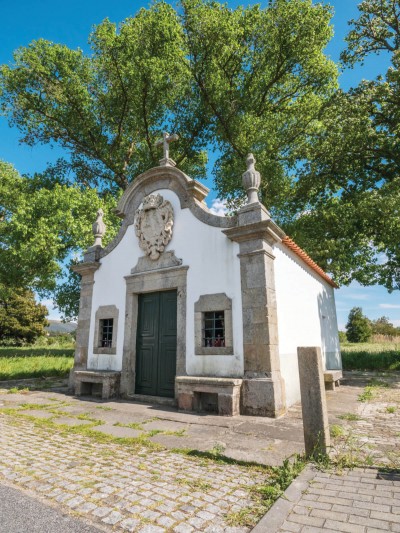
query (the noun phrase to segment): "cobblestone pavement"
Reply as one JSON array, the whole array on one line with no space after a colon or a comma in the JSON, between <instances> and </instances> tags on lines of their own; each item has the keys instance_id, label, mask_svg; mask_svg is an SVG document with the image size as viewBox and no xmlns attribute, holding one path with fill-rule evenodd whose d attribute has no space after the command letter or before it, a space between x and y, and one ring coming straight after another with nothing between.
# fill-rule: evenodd
<instances>
[{"instance_id":1,"label":"cobblestone pavement","mask_svg":"<svg viewBox=\"0 0 400 533\"><path fill-rule=\"evenodd\" d=\"M330 417L331 430L334 434L332 456L352 462L362 462L369 466L383 466L395 469L400 469L400 373L382 374L379 375L365 372L348 374L347 385L343 386L340 396L336 402L335 415Z\"/></svg>"},{"instance_id":2,"label":"cobblestone pavement","mask_svg":"<svg viewBox=\"0 0 400 533\"><path fill-rule=\"evenodd\" d=\"M400 472L386 473L375 468L357 468L350 470L345 470L340 473L318 472L293 508L280 528L278 533L305 533L318 532L333 533L338 532L363 533L400 532Z\"/></svg>"},{"instance_id":3,"label":"cobblestone pavement","mask_svg":"<svg viewBox=\"0 0 400 533\"><path fill-rule=\"evenodd\" d=\"M230 527L227 522L232 514L254 507L256 503L250 496L249 489L255 484L265 482L266 472L255 468L218 463L212 460L193 458L163 450L153 450L139 444L134 447L109 442L103 443L87 436L73 432L74 426L61 434L57 430L24 417L0 413L0 478L52 500L113 530L123 530L144 533L160 533L171 531L178 533L203 532L218 532L243 533L250 529L245 527ZM41 413L46 412L46 406L41 406ZM29 410L23 408L24 413L29 415ZM38 415L37 410L31 410L32 414Z\"/></svg>"},{"instance_id":4,"label":"cobblestone pavement","mask_svg":"<svg viewBox=\"0 0 400 533\"><path fill-rule=\"evenodd\" d=\"M246 465L223 463L175 452L174 447L221 451L236 459L256 457L265 462L269 458L277 464L295 451L302 452L301 408L297 405L281 420L188 415L136 404L110 402L106 404L74 399L53 391L10 395L0 391L0 480L31 491L36 495L88 520L106 531L130 531L144 533L190 533L195 531L209 533L244 533L250 529L237 525L243 515L260 515L260 506L251 488L268 480L268 469ZM338 392L327 392L330 423L335 435L331 455L343 466L334 472L315 472L295 499L280 498L256 528L258 533L335 531L371 533L381 531L400 532L400 375L378 376L371 373L350 373ZM283 502L292 506L279 514L279 525L273 527L268 517ZM351 462L364 466L350 470L342 467ZM390 475L384 473L383 467L395 469ZM361 394L365 402L357 401Z\"/></svg>"}]
</instances>

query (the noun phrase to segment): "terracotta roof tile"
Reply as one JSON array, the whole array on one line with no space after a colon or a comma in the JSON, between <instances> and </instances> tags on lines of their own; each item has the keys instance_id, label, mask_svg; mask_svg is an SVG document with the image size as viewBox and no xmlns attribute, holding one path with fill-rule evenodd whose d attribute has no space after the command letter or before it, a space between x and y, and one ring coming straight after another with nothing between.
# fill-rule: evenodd
<instances>
[{"instance_id":1,"label":"terracotta roof tile","mask_svg":"<svg viewBox=\"0 0 400 533\"><path fill-rule=\"evenodd\" d=\"M282 239L282 243L288 247L291 250L299 257L313 270L317 273L334 288L338 288L338 285L325 273L323 269L316 264L308 255L305 251L300 248L293 240L287 236Z\"/></svg>"}]
</instances>

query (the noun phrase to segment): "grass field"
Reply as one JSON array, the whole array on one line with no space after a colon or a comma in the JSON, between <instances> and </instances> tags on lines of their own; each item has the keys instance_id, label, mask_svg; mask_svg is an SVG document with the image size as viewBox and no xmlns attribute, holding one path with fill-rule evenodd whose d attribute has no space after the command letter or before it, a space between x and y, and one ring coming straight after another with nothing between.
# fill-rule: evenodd
<instances>
[{"instance_id":1,"label":"grass field","mask_svg":"<svg viewBox=\"0 0 400 533\"><path fill-rule=\"evenodd\" d=\"M9 347L0 347L0 381L41 377L60 377L67 376L70 369L73 365L73 356L74 350L72 346L67 348L53 348L25 347L21 348Z\"/></svg>"},{"instance_id":2,"label":"grass field","mask_svg":"<svg viewBox=\"0 0 400 533\"><path fill-rule=\"evenodd\" d=\"M0 347L0 381L31 378L36 377L66 377L73 364L74 347L71 345L64 347L59 346L43 347L34 346L21 348L9 347ZM360 343L356 344L342 343L341 350L344 370L385 370L400 371L400 343Z\"/></svg>"},{"instance_id":3,"label":"grass field","mask_svg":"<svg viewBox=\"0 0 400 533\"><path fill-rule=\"evenodd\" d=\"M345 370L395 370L400 371L400 343L341 343L341 349L343 368Z\"/></svg>"}]
</instances>

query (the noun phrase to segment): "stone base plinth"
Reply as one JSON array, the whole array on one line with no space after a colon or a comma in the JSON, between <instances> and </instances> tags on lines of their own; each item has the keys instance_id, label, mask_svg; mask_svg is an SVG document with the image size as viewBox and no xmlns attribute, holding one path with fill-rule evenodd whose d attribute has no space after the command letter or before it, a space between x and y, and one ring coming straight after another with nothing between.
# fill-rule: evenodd
<instances>
[{"instance_id":1,"label":"stone base plinth","mask_svg":"<svg viewBox=\"0 0 400 533\"><path fill-rule=\"evenodd\" d=\"M97 385L101 385L101 399L108 399L119 395L120 378L121 372L115 371L96 371L84 370L82 371L74 371L74 379L75 395L77 396L93 394L93 386Z\"/></svg>"},{"instance_id":2,"label":"stone base plinth","mask_svg":"<svg viewBox=\"0 0 400 533\"><path fill-rule=\"evenodd\" d=\"M284 383L281 379L277 379L267 377L263 378L247 378L243 379L242 391L241 414L245 415L256 416L271 417L275 418L284 415L286 411Z\"/></svg>"},{"instance_id":3,"label":"stone base plinth","mask_svg":"<svg viewBox=\"0 0 400 533\"><path fill-rule=\"evenodd\" d=\"M240 392L242 383L242 379L228 378L185 376L177 376L176 381L178 400L178 406L180 410L190 411L213 410L213 398L215 398L215 410L219 415L234 416L240 414ZM211 406L210 410L207 406Z\"/></svg>"}]
</instances>

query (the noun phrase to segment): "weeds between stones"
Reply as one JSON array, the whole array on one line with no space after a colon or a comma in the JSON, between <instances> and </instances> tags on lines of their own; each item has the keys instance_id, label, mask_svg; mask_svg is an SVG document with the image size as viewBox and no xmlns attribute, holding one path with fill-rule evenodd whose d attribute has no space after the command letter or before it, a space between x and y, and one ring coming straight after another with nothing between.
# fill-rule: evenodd
<instances>
[{"instance_id":1,"label":"weeds between stones","mask_svg":"<svg viewBox=\"0 0 400 533\"><path fill-rule=\"evenodd\" d=\"M281 467L267 467L268 477L265 484L256 486L250 489L250 495L256 503L255 507L243 509L239 511L228 513L226 519L228 525L235 526L246 526L250 527L257 523L273 504L284 492L292 482L301 472L308 462L304 456L296 455L291 458L285 459Z\"/></svg>"},{"instance_id":2,"label":"weeds between stones","mask_svg":"<svg viewBox=\"0 0 400 533\"><path fill-rule=\"evenodd\" d=\"M330 428L330 433L331 437L336 438L341 436L344 435L344 430L342 426L336 425L331 425Z\"/></svg>"},{"instance_id":3,"label":"weeds between stones","mask_svg":"<svg viewBox=\"0 0 400 533\"><path fill-rule=\"evenodd\" d=\"M360 416L353 413L346 413L341 415L340 414L337 418L342 419L340 420L355 421L359 421L363 419Z\"/></svg>"},{"instance_id":4,"label":"weeds between stones","mask_svg":"<svg viewBox=\"0 0 400 533\"><path fill-rule=\"evenodd\" d=\"M380 388L387 388L390 386L387 382L373 378L365 388L363 392L358 396L358 401L361 402L366 402L373 399L377 392Z\"/></svg>"}]
</instances>

